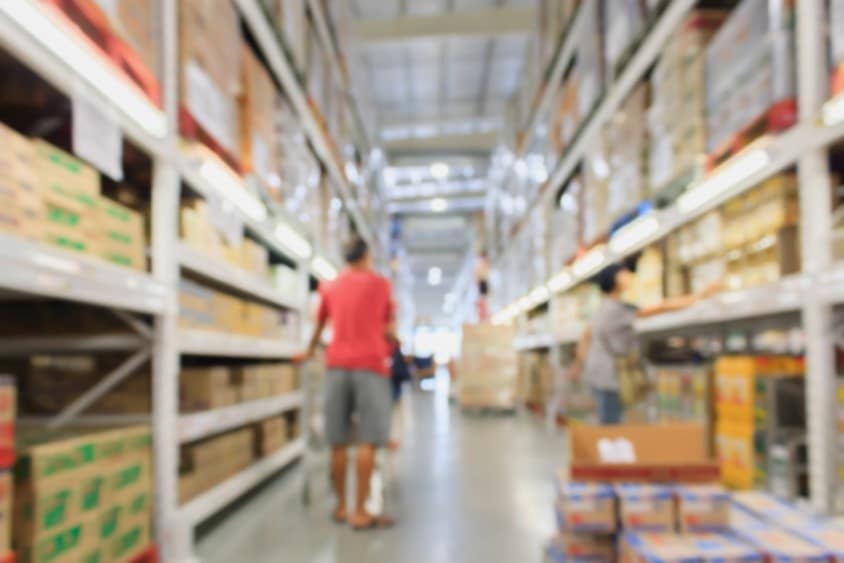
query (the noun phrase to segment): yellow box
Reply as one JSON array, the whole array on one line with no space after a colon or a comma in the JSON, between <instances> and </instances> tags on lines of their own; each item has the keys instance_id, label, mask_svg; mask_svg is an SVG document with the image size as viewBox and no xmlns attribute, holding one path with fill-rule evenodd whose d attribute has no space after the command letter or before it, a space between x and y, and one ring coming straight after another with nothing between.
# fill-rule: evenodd
<instances>
[{"instance_id":1,"label":"yellow box","mask_svg":"<svg viewBox=\"0 0 844 563\"><path fill-rule=\"evenodd\" d=\"M100 175L94 168L56 147L40 139L35 139L33 143L35 154L35 160L41 179L48 191L57 191L61 193L83 194L95 198L100 195Z\"/></svg>"}]
</instances>

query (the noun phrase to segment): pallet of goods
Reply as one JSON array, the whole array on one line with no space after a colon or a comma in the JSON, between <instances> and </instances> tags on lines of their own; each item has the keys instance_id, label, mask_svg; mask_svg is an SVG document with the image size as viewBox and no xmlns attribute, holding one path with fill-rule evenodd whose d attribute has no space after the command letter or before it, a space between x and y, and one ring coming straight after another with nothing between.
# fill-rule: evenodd
<instances>
[{"instance_id":1,"label":"pallet of goods","mask_svg":"<svg viewBox=\"0 0 844 563\"><path fill-rule=\"evenodd\" d=\"M460 403L462 407L513 410L516 406L518 374L518 356L513 346L514 332L511 326L480 325L464 325L460 358L458 365L458 372L460 380Z\"/></svg>"},{"instance_id":2,"label":"pallet of goods","mask_svg":"<svg viewBox=\"0 0 844 563\"><path fill-rule=\"evenodd\" d=\"M761 136L783 130L794 124L797 119L795 74L794 15L793 3L786 0L743 0L710 40L705 53L705 87L708 166L713 168Z\"/></svg>"}]
</instances>

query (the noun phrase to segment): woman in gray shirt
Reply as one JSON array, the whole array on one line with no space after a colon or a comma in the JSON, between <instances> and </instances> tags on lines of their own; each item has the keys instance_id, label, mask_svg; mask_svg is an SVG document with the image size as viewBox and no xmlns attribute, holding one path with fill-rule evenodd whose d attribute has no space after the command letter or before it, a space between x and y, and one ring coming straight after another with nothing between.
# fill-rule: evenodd
<instances>
[{"instance_id":1,"label":"woman in gray shirt","mask_svg":"<svg viewBox=\"0 0 844 563\"><path fill-rule=\"evenodd\" d=\"M613 264L600 271L595 279L603 294L602 302L589 327L584 332L578 345L576 359L571 371L571 377L579 377L585 371L585 381L592 391L595 400L599 424L604 425L617 424L621 422L623 411L619 393L619 379L616 370L616 360L634 352L638 344L634 323L636 318L685 308L717 291L721 285L712 286L700 294L673 298L646 309L638 309L633 305L622 301L621 297L634 281L635 260L627 264Z\"/></svg>"}]
</instances>

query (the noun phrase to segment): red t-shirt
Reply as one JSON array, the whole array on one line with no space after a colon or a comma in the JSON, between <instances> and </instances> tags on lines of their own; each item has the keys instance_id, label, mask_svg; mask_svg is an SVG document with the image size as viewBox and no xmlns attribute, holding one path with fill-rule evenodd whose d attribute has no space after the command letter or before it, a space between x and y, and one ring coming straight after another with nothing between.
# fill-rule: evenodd
<instances>
[{"instance_id":1,"label":"red t-shirt","mask_svg":"<svg viewBox=\"0 0 844 563\"><path fill-rule=\"evenodd\" d=\"M368 370L388 377L390 350L385 334L393 315L390 284L388 280L370 271L360 270L346 270L331 282L322 284L320 291L322 297L318 314L320 321L330 320L332 328L332 337L327 350L326 359L327 367L356 370Z\"/></svg>"}]
</instances>

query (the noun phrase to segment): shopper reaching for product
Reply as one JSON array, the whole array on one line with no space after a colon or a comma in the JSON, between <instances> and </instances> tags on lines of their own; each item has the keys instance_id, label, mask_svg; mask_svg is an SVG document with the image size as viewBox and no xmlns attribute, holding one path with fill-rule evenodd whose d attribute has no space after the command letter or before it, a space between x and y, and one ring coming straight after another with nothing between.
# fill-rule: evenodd
<instances>
[{"instance_id":1,"label":"shopper reaching for product","mask_svg":"<svg viewBox=\"0 0 844 563\"><path fill-rule=\"evenodd\" d=\"M600 425L621 423L623 412L623 399L634 398L644 391L647 384L638 354L638 341L635 331L635 318L683 309L720 290L721 284L715 284L698 294L665 300L657 305L641 309L621 299L633 282L635 273L635 260L626 263L610 265L602 270L594 279L603 294L602 302L590 325L584 332L578 344L575 361L568 373L570 378L579 378L585 371L585 379L592 391ZM629 379L622 385L620 379L622 374ZM623 388L627 396L623 397L619 391Z\"/></svg>"}]
</instances>

